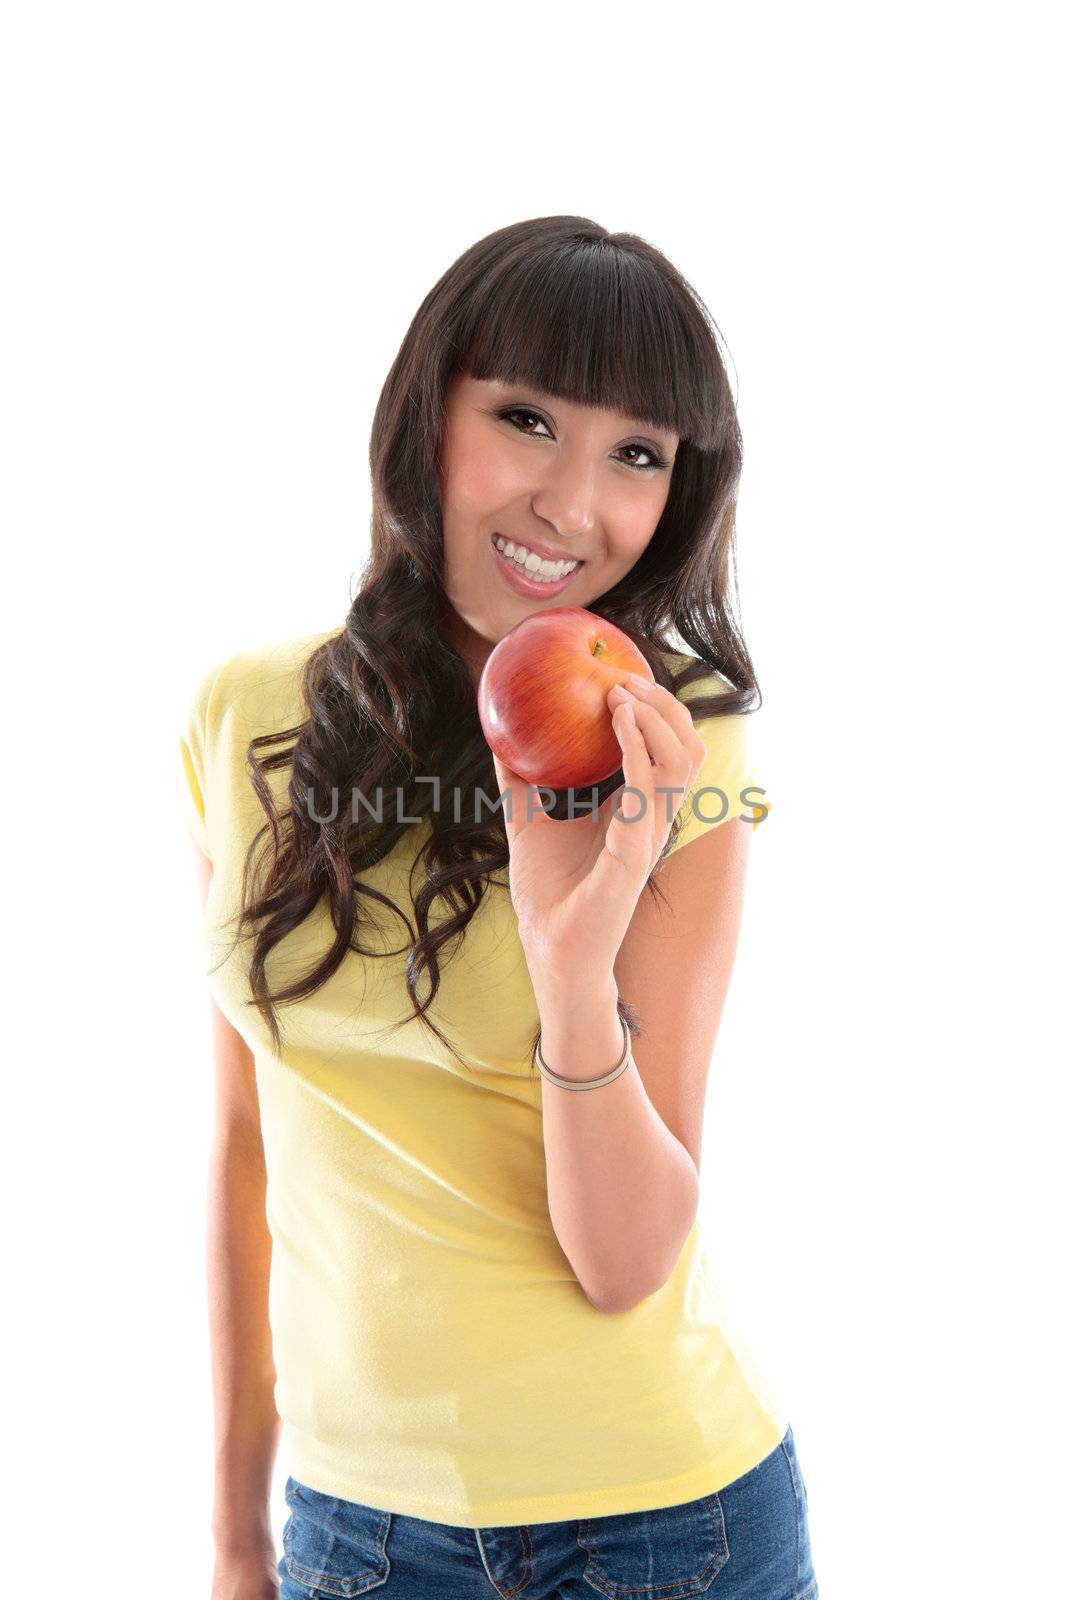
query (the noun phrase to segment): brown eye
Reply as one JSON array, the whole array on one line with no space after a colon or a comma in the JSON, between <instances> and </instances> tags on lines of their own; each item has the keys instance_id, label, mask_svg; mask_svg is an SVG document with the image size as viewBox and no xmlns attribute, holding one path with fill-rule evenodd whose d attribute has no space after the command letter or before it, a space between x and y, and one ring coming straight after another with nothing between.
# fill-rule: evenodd
<instances>
[{"instance_id":1,"label":"brown eye","mask_svg":"<svg viewBox=\"0 0 1067 1600\"><path fill-rule=\"evenodd\" d=\"M626 450L632 450L646 455L650 458L648 464L629 463L639 470L643 471L656 470L661 470L665 465L662 459L648 447L643 445L631 445L622 448Z\"/></svg>"},{"instance_id":2,"label":"brown eye","mask_svg":"<svg viewBox=\"0 0 1067 1600\"><path fill-rule=\"evenodd\" d=\"M643 444L634 444L620 448L624 451L634 451L649 458L646 463L630 462L623 463L633 470L640 472L662 471L666 464L659 454L650 447ZM542 423L547 429L548 425L542 416L535 411L524 408L508 408L497 411L496 415L502 420L508 421L511 426L528 437L545 437L515 423L511 419L517 417ZM552 437L550 431L547 437Z\"/></svg>"},{"instance_id":3,"label":"brown eye","mask_svg":"<svg viewBox=\"0 0 1067 1600\"><path fill-rule=\"evenodd\" d=\"M512 408L496 413L501 419L509 421L514 417L519 417L544 423L544 419L537 413L519 408ZM511 425L516 427L516 431L523 432L535 437L544 435L530 434L530 430L516 426L513 422Z\"/></svg>"}]
</instances>

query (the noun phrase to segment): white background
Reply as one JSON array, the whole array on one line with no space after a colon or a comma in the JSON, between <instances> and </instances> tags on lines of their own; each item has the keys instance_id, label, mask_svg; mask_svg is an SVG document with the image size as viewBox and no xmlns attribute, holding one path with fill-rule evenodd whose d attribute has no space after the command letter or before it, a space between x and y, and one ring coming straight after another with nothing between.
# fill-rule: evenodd
<instances>
[{"instance_id":1,"label":"white background","mask_svg":"<svg viewBox=\"0 0 1067 1600\"><path fill-rule=\"evenodd\" d=\"M757 742L774 814L754 842L745 929L709 1089L702 1206L736 1315L788 1405L804 1470L822 1600L1051 1594L1064 1585L1060 1231L1062 851L1051 776L1059 768L1064 334L1061 171L1054 159L1063 71L1041 6L558 5L377 8L182 3L11 6L2 25L3 392L8 986L5 1008L8 1576L45 1589L208 1597L213 1443L202 1251L213 1086L191 858L172 781L177 723L198 674L238 649L341 624L367 546L369 424L383 378L420 299L461 250L506 222L567 211L646 236L692 279L726 338L746 445L739 523L742 622L764 694Z\"/></svg>"}]
</instances>

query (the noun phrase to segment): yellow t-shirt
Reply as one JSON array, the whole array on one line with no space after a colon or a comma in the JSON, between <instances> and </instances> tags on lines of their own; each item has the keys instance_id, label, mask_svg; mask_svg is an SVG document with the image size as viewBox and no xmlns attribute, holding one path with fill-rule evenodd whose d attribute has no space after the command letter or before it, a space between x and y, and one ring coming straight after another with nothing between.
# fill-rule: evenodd
<instances>
[{"instance_id":1,"label":"yellow t-shirt","mask_svg":"<svg viewBox=\"0 0 1067 1600\"><path fill-rule=\"evenodd\" d=\"M235 910L247 844L264 820L244 759L250 738L304 721L299 668L332 630L232 656L203 675L181 731L177 778L193 832L215 867L203 921L205 963L212 995L254 1054L267 1173L266 1214L273 1242L269 1302L283 1447L291 1475L315 1489L387 1511L472 1528L617 1514L681 1503L724 1487L771 1453L786 1431L787 1417L729 1318L696 1221L667 1284L625 1314L603 1314L589 1303L553 1232L547 1206L540 1077L528 1062L539 1019L506 883L490 887L458 953L443 965L434 1018L476 1070L468 1071L418 1021L392 1027L411 1008L403 979L403 955L370 959L350 952L332 978L307 1000L279 1008L284 1059L277 1058L244 976L249 951L222 925ZM695 785L726 790L730 815L759 813L739 795L750 776L745 715L698 721L709 753ZM328 912L322 903L267 959L271 988L307 971L333 940ZM408 875L425 823L361 878L384 890L411 916ZM362 939L376 950L402 950L407 933L394 915L377 906ZM696 816L690 795L679 848L715 824ZM287 806L288 767L267 775L282 810ZM684 689L682 698L724 687L713 677ZM719 798L711 793L699 803L705 817L719 819Z\"/></svg>"}]
</instances>

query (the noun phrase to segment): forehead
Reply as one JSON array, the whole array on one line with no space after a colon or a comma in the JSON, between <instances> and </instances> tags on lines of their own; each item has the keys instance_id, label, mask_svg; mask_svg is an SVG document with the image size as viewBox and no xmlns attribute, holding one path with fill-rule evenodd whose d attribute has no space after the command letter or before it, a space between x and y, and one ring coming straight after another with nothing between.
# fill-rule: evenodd
<instances>
[{"instance_id":1,"label":"forehead","mask_svg":"<svg viewBox=\"0 0 1067 1600\"><path fill-rule=\"evenodd\" d=\"M475 379L463 373L457 381L470 387L472 392L481 392L494 398L521 392L523 396L564 413L586 413L593 417L602 418L623 429L651 429L671 438L678 438L671 429L609 408L596 407L583 402L574 401L541 389L537 385L521 381L510 382L494 379Z\"/></svg>"}]
</instances>

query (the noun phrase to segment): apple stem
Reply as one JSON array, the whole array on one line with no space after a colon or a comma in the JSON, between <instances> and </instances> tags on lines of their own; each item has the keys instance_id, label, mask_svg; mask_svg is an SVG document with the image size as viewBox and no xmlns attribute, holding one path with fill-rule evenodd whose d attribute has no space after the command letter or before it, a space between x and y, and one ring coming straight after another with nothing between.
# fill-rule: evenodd
<instances>
[{"instance_id":1,"label":"apple stem","mask_svg":"<svg viewBox=\"0 0 1067 1600\"><path fill-rule=\"evenodd\" d=\"M606 647L604 640L598 638L595 642L592 652L593 658L598 658L603 654Z\"/></svg>"}]
</instances>

